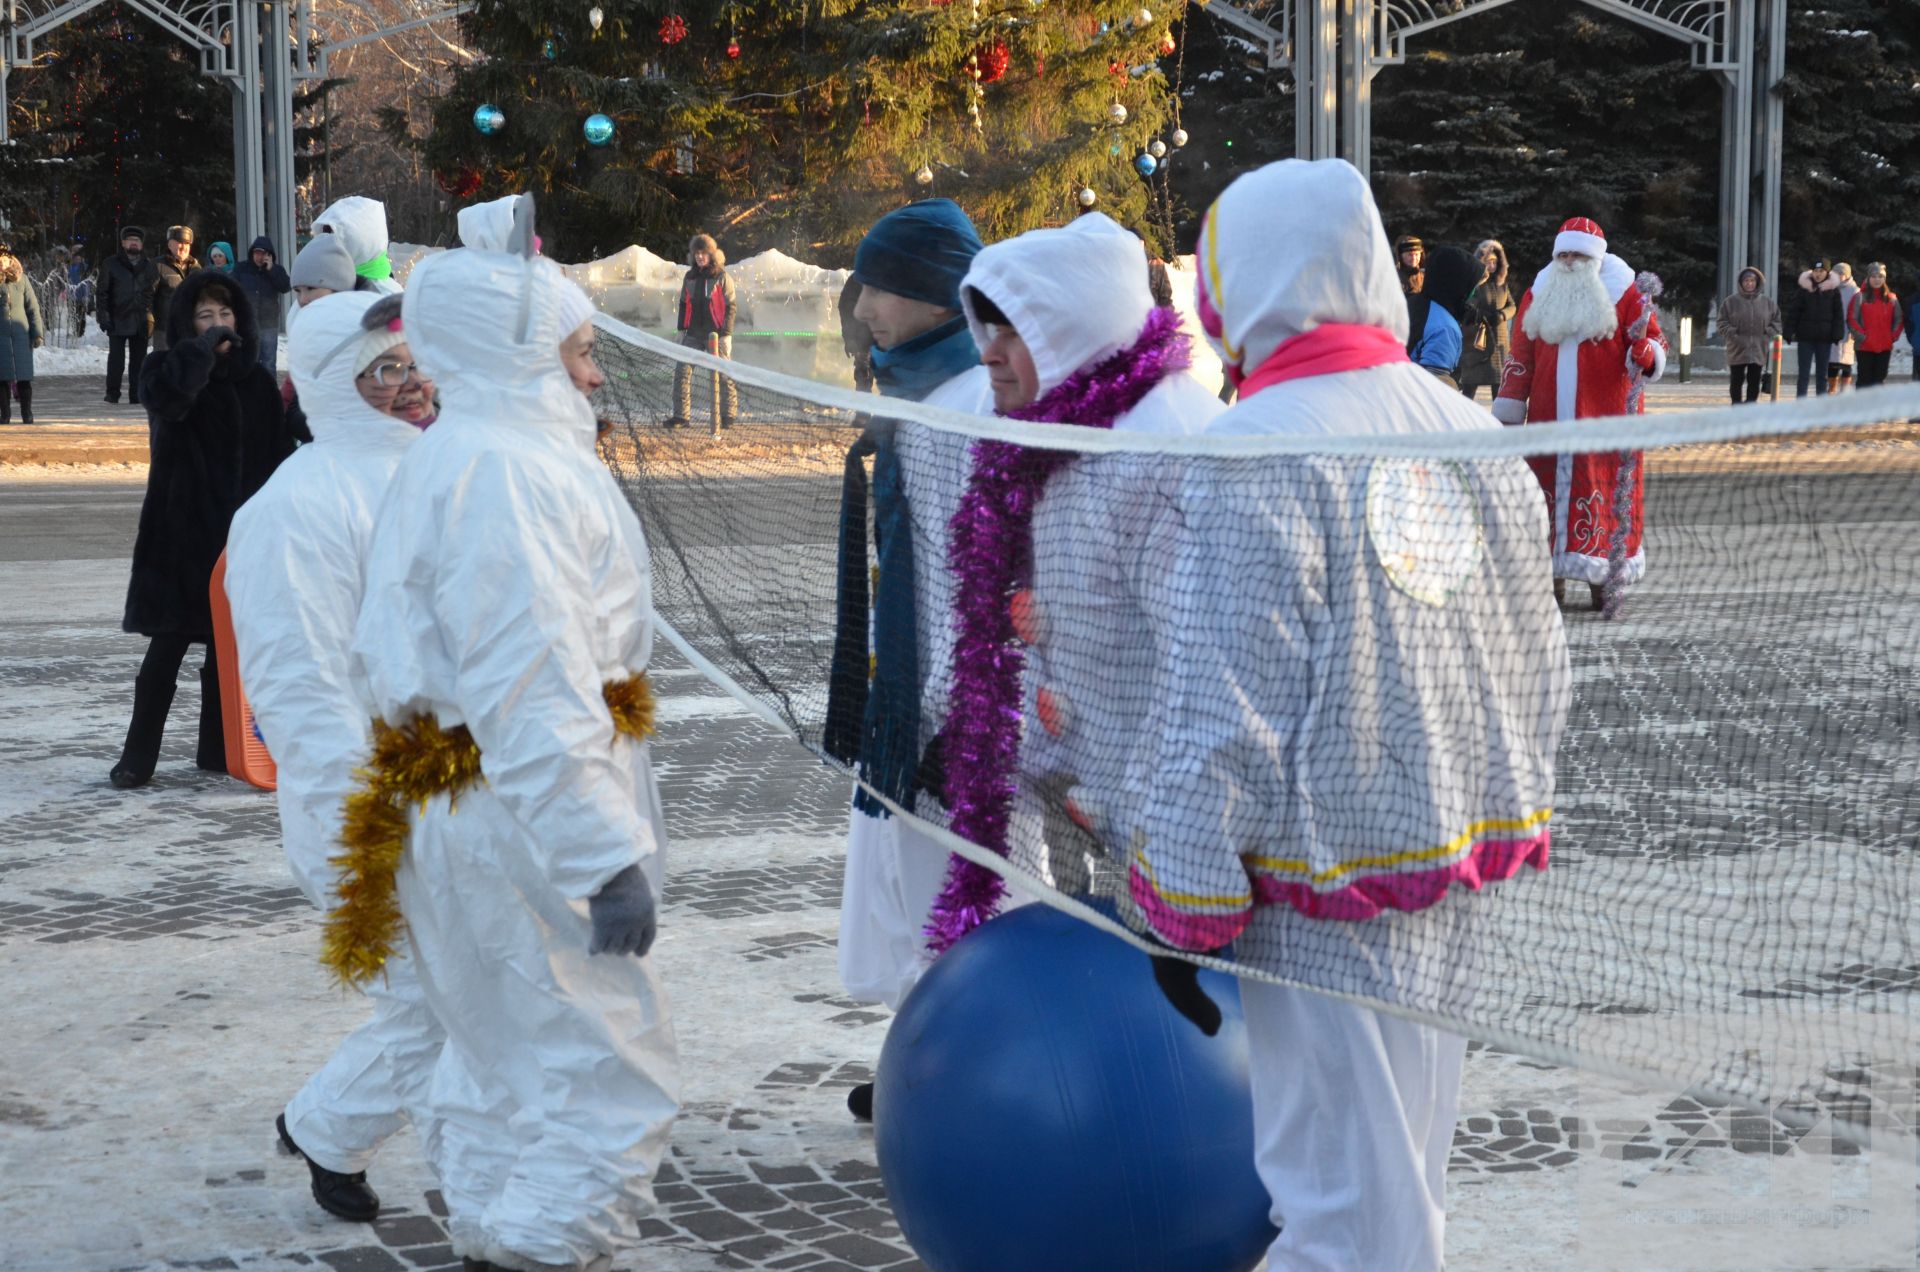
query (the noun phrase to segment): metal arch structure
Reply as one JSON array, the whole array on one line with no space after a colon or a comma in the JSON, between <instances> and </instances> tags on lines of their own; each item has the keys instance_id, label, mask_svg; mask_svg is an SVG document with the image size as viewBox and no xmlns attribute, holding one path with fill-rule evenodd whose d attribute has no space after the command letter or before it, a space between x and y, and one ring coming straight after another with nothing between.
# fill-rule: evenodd
<instances>
[{"instance_id":1,"label":"metal arch structure","mask_svg":"<svg viewBox=\"0 0 1920 1272\"><path fill-rule=\"evenodd\" d=\"M1718 272L1721 295L1733 290L1742 267L1762 262L1772 290L1778 289L1784 111L1779 90L1785 75L1786 0L1578 0L1581 4L1687 44L1694 68L1714 75L1722 87L1723 111ZM1292 69L1296 87L1296 153L1305 158L1342 157L1370 174L1372 80L1382 69L1403 63L1410 43L1432 30L1518 2L1514 0L1212 0L1206 11L1264 50L1268 67Z\"/></svg>"},{"instance_id":2,"label":"metal arch structure","mask_svg":"<svg viewBox=\"0 0 1920 1272\"><path fill-rule=\"evenodd\" d=\"M293 87L296 81L325 78L330 53L471 11L473 0L424 0L411 18L341 39L322 40L314 22L313 0L119 0L198 52L202 73L226 80L234 96L235 233L237 242L248 243L255 234L266 233L289 255L296 241L294 209ZM0 0L0 145L9 144L7 82L10 71L34 67L38 41L107 0ZM341 0L377 22L384 16L369 0Z\"/></svg>"}]
</instances>

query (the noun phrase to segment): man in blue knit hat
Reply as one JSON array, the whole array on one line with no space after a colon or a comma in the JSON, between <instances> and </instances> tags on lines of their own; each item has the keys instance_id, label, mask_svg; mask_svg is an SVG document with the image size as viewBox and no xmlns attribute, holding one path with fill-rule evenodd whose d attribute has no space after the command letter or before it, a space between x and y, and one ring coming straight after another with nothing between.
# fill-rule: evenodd
<instances>
[{"instance_id":1,"label":"man in blue knit hat","mask_svg":"<svg viewBox=\"0 0 1920 1272\"><path fill-rule=\"evenodd\" d=\"M839 561L839 605L826 737L828 752L858 769L864 783L902 807L914 810L922 762L947 697L943 673L950 663L949 584L943 545L967 472L967 438L874 418L848 454L844 479ZM853 315L871 329L873 377L881 394L975 414L991 411L991 387L961 307L958 289L982 243L966 214L951 200L932 198L897 209L877 222L858 246L852 280L861 288ZM946 871L947 852L889 816L865 788L856 790L849 836L839 945L841 977L853 999L898 1006L926 966L923 930ZM872 1085L852 1090L848 1107L862 1121L872 1117ZM873 554L870 568L867 535L869 491L865 462L872 455Z\"/></svg>"}]
</instances>

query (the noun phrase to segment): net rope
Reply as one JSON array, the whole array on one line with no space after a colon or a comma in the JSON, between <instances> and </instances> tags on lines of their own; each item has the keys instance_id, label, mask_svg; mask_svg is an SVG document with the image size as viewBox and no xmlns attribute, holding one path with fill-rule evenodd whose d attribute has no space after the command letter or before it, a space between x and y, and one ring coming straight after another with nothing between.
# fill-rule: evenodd
<instances>
[{"instance_id":1,"label":"net rope","mask_svg":"<svg viewBox=\"0 0 1920 1272\"><path fill-rule=\"evenodd\" d=\"M1243 976L1312 988L1570 1066L1667 1083L1859 1138L1868 1122L1909 1130L1915 1091L1914 993L1920 989L1920 660L1912 633L1920 629L1920 385L1779 404L1463 433L1376 437L1153 437L953 414L706 357L601 316L603 454L644 524L662 633L702 672L841 773L827 742L848 450L867 428L886 429L900 459L914 556L919 748L940 738L949 707L956 580L948 565L949 528L979 438L1075 452L1037 503L1021 604L1019 753L1006 859L950 833L939 771L912 790L863 788L924 840L994 871L1016 895L1064 908L1157 954L1173 929L1214 953L1188 956ZM1547 596L1542 481L1563 454L1643 451L1646 570L1608 621L1573 582L1563 607Z\"/></svg>"}]
</instances>

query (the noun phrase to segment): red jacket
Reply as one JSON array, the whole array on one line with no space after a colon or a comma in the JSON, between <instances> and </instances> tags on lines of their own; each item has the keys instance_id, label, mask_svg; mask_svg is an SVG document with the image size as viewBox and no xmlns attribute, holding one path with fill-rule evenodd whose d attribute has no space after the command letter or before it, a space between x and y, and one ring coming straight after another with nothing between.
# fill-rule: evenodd
<instances>
[{"instance_id":1,"label":"red jacket","mask_svg":"<svg viewBox=\"0 0 1920 1272\"><path fill-rule=\"evenodd\" d=\"M1878 354L1890 352L1905 330L1904 316L1897 296L1885 287L1876 293L1864 287L1854 299L1848 313L1848 327L1857 340L1859 351Z\"/></svg>"}]
</instances>

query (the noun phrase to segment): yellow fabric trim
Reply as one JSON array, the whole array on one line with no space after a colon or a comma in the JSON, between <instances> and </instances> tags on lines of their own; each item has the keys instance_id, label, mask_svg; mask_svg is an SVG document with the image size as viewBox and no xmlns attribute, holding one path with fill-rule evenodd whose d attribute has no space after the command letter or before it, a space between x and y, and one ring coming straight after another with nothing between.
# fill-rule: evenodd
<instances>
[{"instance_id":1,"label":"yellow fabric trim","mask_svg":"<svg viewBox=\"0 0 1920 1272\"><path fill-rule=\"evenodd\" d=\"M1475 841L1492 832L1512 832L1533 830L1546 823L1553 813L1549 807L1521 819L1505 818L1488 819L1473 824L1455 838L1440 846L1356 859L1329 868L1311 876L1310 883L1317 885L1332 881L1354 871L1371 870L1447 858L1463 852ZM1308 873L1309 863L1303 860L1268 858L1250 856L1242 859L1247 866L1269 873L1303 876Z\"/></svg>"},{"instance_id":2,"label":"yellow fabric trim","mask_svg":"<svg viewBox=\"0 0 1920 1272\"><path fill-rule=\"evenodd\" d=\"M1231 361L1237 364L1242 360L1242 352L1233 346L1227 332L1225 306L1221 277L1217 261L1218 219L1220 203L1217 199L1208 211L1204 228L1207 247L1206 260L1210 303L1220 320L1221 329L1220 340Z\"/></svg>"},{"instance_id":3,"label":"yellow fabric trim","mask_svg":"<svg viewBox=\"0 0 1920 1272\"><path fill-rule=\"evenodd\" d=\"M397 728L378 718L372 722L373 744L367 765L356 772L359 786L346 797L340 842L345 851L330 860L340 871L339 904L328 916L323 931L322 962L343 986L359 987L378 975L394 951L405 924L396 896L396 876L410 830L407 810L443 793L453 800L484 778L479 749L465 725L443 730L430 713ZM654 731L655 703L647 677L640 673L603 685L603 696L617 734L640 741Z\"/></svg>"},{"instance_id":4,"label":"yellow fabric trim","mask_svg":"<svg viewBox=\"0 0 1920 1272\"><path fill-rule=\"evenodd\" d=\"M1162 889L1143 850L1135 850L1135 864L1146 877L1155 894L1168 902L1188 908L1207 907L1229 907L1235 909L1243 909L1252 903L1252 891L1226 896L1210 896L1188 893L1171 893Z\"/></svg>"}]
</instances>

